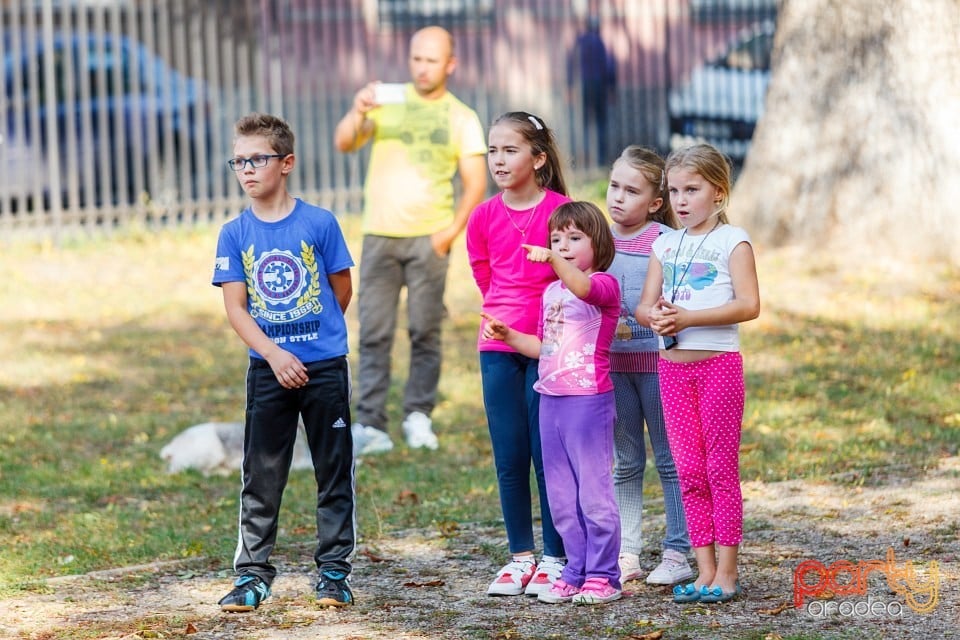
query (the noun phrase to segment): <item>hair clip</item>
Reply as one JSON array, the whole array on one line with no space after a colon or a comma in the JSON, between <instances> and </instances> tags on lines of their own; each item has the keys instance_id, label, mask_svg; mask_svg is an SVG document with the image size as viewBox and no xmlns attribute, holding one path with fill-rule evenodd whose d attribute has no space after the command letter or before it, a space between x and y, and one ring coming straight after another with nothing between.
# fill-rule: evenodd
<instances>
[{"instance_id":1,"label":"hair clip","mask_svg":"<svg viewBox=\"0 0 960 640\"><path fill-rule=\"evenodd\" d=\"M659 188L662 192L665 188L665 171L661 169L661 175Z\"/></svg>"},{"instance_id":2,"label":"hair clip","mask_svg":"<svg viewBox=\"0 0 960 640\"><path fill-rule=\"evenodd\" d=\"M543 130L543 125L538 121L536 117L532 115L528 115L528 118L530 122L534 125L537 130Z\"/></svg>"}]
</instances>

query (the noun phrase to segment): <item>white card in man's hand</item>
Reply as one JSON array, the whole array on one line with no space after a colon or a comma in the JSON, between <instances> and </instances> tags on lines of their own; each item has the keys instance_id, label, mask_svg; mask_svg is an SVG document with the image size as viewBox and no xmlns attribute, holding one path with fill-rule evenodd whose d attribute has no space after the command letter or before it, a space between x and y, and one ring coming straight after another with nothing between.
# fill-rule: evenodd
<instances>
[{"instance_id":1,"label":"white card in man's hand","mask_svg":"<svg viewBox=\"0 0 960 640\"><path fill-rule=\"evenodd\" d=\"M378 105L393 104L397 104L405 102L405 85L401 83L381 83L374 86L374 100Z\"/></svg>"}]
</instances>

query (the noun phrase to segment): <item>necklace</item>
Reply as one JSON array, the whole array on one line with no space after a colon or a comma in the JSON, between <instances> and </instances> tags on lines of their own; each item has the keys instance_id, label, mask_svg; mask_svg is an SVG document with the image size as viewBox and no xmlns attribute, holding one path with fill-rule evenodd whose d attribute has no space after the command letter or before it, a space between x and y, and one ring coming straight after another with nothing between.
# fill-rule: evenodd
<instances>
[{"instance_id":1,"label":"necklace","mask_svg":"<svg viewBox=\"0 0 960 640\"><path fill-rule=\"evenodd\" d=\"M539 203L535 204L532 208L527 218L525 225L521 228L515 221L510 211L510 207L504 203L501 196L501 200L508 218L511 224L520 234L522 238L525 238L525 233L530 226L535 215Z\"/></svg>"},{"instance_id":2,"label":"necklace","mask_svg":"<svg viewBox=\"0 0 960 640\"><path fill-rule=\"evenodd\" d=\"M683 230L673 261L673 273L674 277L670 302L673 304L679 289L690 268L694 258L700 250L709 235L720 225L719 219L714 226L705 234L687 262L682 274L676 278L678 256L681 251L687 228Z\"/></svg>"}]
</instances>

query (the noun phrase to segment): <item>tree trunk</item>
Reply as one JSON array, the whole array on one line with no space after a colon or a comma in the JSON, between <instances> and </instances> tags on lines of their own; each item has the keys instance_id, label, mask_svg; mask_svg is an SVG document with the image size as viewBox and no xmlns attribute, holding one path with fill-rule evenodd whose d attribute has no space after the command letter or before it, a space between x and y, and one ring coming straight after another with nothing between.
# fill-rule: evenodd
<instances>
[{"instance_id":1,"label":"tree trunk","mask_svg":"<svg viewBox=\"0 0 960 640\"><path fill-rule=\"evenodd\" d=\"M949 258L960 264L960 0L784 0L779 16L765 113L757 127L749 155L732 197L733 220L746 226L758 240L776 244L823 244L840 240L925 258Z\"/></svg>"}]
</instances>

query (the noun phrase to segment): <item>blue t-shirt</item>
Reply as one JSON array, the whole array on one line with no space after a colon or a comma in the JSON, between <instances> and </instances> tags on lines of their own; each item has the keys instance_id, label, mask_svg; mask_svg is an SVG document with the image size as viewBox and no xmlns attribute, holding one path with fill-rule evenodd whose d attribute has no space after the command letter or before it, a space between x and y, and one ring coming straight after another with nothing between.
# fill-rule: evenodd
<instances>
[{"instance_id":1,"label":"blue t-shirt","mask_svg":"<svg viewBox=\"0 0 960 640\"><path fill-rule=\"evenodd\" d=\"M297 199L294 209L288 216L278 222L268 222L258 219L249 208L223 226L219 235L212 283L218 286L225 282L246 282L248 297L248 310L265 334L306 363L346 355L348 349L345 319L329 282L328 275L348 269L354 265L338 222L331 212ZM263 358L251 349L250 356Z\"/></svg>"}]
</instances>

